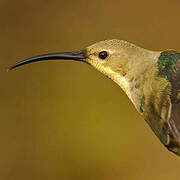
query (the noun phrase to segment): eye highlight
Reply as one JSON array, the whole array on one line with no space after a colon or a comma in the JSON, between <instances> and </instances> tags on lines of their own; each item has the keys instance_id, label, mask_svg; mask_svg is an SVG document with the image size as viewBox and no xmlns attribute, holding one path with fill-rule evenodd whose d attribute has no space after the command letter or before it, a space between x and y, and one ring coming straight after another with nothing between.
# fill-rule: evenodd
<instances>
[{"instance_id":1,"label":"eye highlight","mask_svg":"<svg viewBox=\"0 0 180 180\"><path fill-rule=\"evenodd\" d=\"M99 56L99 58L103 60L107 58L108 56L108 52L106 51L101 51L98 56Z\"/></svg>"}]
</instances>

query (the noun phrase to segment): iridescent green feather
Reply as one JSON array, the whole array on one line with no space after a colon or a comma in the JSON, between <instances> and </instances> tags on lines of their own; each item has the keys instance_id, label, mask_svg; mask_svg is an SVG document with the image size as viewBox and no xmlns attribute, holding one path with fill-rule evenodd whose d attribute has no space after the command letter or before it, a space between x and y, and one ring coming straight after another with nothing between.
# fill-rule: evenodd
<instances>
[{"instance_id":1,"label":"iridescent green feather","mask_svg":"<svg viewBox=\"0 0 180 180\"><path fill-rule=\"evenodd\" d=\"M172 50L168 51L166 51L162 52L158 60L158 63L159 75L163 77L169 81L171 81L172 77L172 73L177 64L177 62L180 57L180 53Z\"/></svg>"}]
</instances>

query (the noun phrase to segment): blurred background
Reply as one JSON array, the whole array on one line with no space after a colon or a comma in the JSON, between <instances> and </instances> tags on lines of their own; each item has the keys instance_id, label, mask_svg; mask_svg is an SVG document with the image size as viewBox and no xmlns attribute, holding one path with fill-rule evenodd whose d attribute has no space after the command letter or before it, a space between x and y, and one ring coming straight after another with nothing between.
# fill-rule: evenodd
<instances>
[{"instance_id":1,"label":"blurred background","mask_svg":"<svg viewBox=\"0 0 180 180\"><path fill-rule=\"evenodd\" d=\"M108 39L123 39L152 50L175 49L180 50L180 0L167 1L163 0L157 0L145 1L141 0L131 1L93 0L35 0L0 0L0 46L1 51L0 62L0 180L96 180L176 180L180 178L180 158L168 151L162 145L119 87L109 79L86 64L70 61L49 61L31 64L17 69L13 71L7 72L8 67L18 61L37 54L60 51L66 51L82 49L98 41Z\"/></svg>"}]
</instances>

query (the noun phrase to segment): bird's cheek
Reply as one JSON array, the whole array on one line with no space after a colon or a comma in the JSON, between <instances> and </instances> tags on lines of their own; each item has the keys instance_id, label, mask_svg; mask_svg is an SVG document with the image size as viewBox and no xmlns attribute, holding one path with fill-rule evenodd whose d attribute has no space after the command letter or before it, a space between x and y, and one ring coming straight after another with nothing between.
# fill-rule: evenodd
<instances>
[{"instance_id":1,"label":"bird's cheek","mask_svg":"<svg viewBox=\"0 0 180 180\"><path fill-rule=\"evenodd\" d=\"M98 63L98 61L96 57L91 55L90 57L89 55L88 59L87 57L85 61L89 64L94 65Z\"/></svg>"},{"instance_id":2,"label":"bird's cheek","mask_svg":"<svg viewBox=\"0 0 180 180\"><path fill-rule=\"evenodd\" d=\"M98 68L100 65L100 63L95 60L91 59L89 59L88 62L89 64L96 68Z\"/></svg>"},{"instance_id":3,"label":"bird's cheek","mask_svg":"<svg viewBox=\"0 0 180 180\"><path fill-rule=\"evenodd\" d=\"M99 71L102 72L104 68L104 65L100 62L96 60L92 59L88 59L87 62L89 64Z\"/></svg>"}]
</instances>

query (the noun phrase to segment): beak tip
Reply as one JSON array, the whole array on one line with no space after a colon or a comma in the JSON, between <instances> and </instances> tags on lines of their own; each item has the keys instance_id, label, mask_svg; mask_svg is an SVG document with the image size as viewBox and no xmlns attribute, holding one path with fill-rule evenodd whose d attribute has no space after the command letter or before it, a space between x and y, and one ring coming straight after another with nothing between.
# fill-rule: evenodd
<instances>
[{"instance_id":1,"label":"beak tip","mask_svg":"<svg viewBox=\"0 0 180 180\"><path fill-rule=\"evenodd\" d=\"M8 72L15 68L14 66L9 66L11 67L7 68L7 72Z\"/></svg>"}]
</instances>

